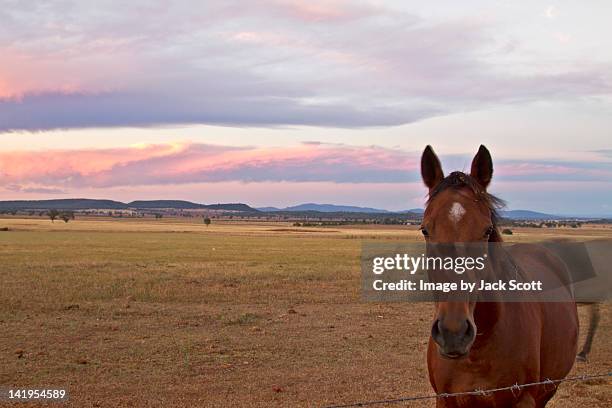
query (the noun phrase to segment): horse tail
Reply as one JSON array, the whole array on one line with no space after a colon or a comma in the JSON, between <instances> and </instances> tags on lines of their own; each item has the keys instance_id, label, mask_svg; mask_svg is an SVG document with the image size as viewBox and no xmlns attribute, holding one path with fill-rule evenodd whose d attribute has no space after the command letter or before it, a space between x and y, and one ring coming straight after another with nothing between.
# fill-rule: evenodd
<instances>
[{"instance_id":1,"label":"horse tail","mask_svg":"<svg viewBox=\"0 0 612 408\"><path fill-rule=\"evenodd\" d=\"M600 303L592 303L587 306L589 306L589 321L590 319L587 335L581 351L578 353L577 358L578 361L586 361L589 353L590 353L593 341L600 319Z\"/></svg>"}]
</instances>

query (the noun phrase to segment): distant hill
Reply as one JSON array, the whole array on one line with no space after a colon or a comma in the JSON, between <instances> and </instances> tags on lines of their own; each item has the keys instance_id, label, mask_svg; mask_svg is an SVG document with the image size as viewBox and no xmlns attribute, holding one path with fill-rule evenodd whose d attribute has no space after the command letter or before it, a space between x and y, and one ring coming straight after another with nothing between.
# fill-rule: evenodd
<instances>
[{"instance_id":1,"label":"distant hill","mask_svg":"<svg viewBox=\"0 0 612 408\"><path fill-rule=\"evenodd\" d=\"M205 205L204 208L214 210L238 211L243 212L257 213L261 212L256 209L245 204L241 203L228 203L224 204L215 204Z\"/></svg>"},{"instance_id":2,"label":"distant hill","mask_svg":"<svg viewBox=\"0 0 612 408\"><path fill-rule=\"evenodd\" d=\"M420 208L414 208L406 210L398 211L398 213L409 213L418 214L422 214L424 213L424 209Z\"/></svg>"},{"instance_id":3,"label":"distant hill","mask_svg":"<svg viewBox=\"0 0 612 408\"><path fill-rule=\"evenodd\" d=\"M140 200L131 202L127 205L131 208L144 209L202 209L248 212L259 212L258 210L242 203L209 204L209 205L190 202L191 201L177 200Z\"/></svg>"},{"instance_id":4,"label":"distant hill","mask_svg":"<svg viewBox=\"0 0 612 408\"><path fill-rule=\"evenodd\" d=\"M127 204L130 208L145 209L160 209L164 208L181 209L200 209L207 207L204 205L182 200L141 200L137 201L133 201Z\"/></svg>"},{"instance_id":5,"label":"distant hill","mask_svg":"<svg viewBox=\"0 0 612 408\"><path fill-rule=\"evenodd\" d=\"M195 203L182 200L142 200L126 203L110 200L84 199L53 199L51 200L29 200L7 201L0 201L0 210L81 210L95 209L118 210L131 208L140 209L208 209L222 211L233 211L255 213L259 211L245 204L239 203L215 204L208 205Z\"/></svg>"},{"instance_id":6,"label":"distant hill","mask_svg":"<svg viewBox=\"0 0 612 408\"><path fill-rule=\"evenodd\" d=\"M269 207L258 208L258 210L265 212L294 213L310 213L314 212L325 213L349 213L372 214L409 214L422 216L424 209L420 208L416 208L394 212L388 210L365 207L328 204L307 203L285 208ZM547 220L568 218L559 216L527 210L504 210L499 213L504 218L519 220Z\"/></svg>"},{"instance_id":7,"label":"distant hill","mask_svg":"<svg viewBox=\"0 0 612 408\"><path fill-rule=\"evenodd\" d=\"M263 212L268 212L281 211L281 209L276 207L257 207L256 209Z\"/></svg>"},{"instance_id":8,"label":"distant hill","mask_svg":"<svg viewBox=\"0 0 612 408\"><path fill-rule=\"evenodd\" d=\"M311 211L324 212L347 212L370 213L391 213L387 210L366 207L350 206L342 205L326 204L307 203L298 205L284 208L278 211L293 212Z\"/></svg>"},{"instance_id":9,"label":"distant hill","mask_svg":"<svg viewBox=\"0 0 612 408\"><path fill-rule=\"evenodd\" d=\"M77 210L100 209L108 210L137 209L182 209L186 210L193 209L208 209L212 210L250 213L273 212L279 215L287 215L296 216L300 214L308 216L324 213L329 217L339 217L352 213L352 218L357 217L366 218L367 214L382 216L404 215L412 218L422 216L424 209L417 208L395 212L386 210L367 207L327 204L307 203L281 209L273 207L254 208L242 203L201 204L183 200L138 200L127 203L111 200L77 198L75 199L26 200L0 201L0 210ZM504 218L515 220L556 220L584 218L555 215L528 210L501 210L500 215Z\"/></svg>"},{"instance_id":10,"label":"distant hill","mask_svg":"<svg viewBox=\"0 0 612 408\"><path fill-rule=\"evenodd\" d=\"M201 204L183 200L140 200L131 202L127 205L131 208L144 209L202 209L248 212L259 212L259 211L245 204L241 203L209 204Z\"/></svg>"},{"instance_id":11,"label":"distant hill","mask_svg":"<svg viewBox=\"0 0 612 408\"><path fill-rule=\"evenodd\" d=\"M62 210L74 210L97 209L124 209L128 208L127 204L121 202L110 200L84 199L53 199L51 200L29 200L7 201L0 201L0 209L5 210L49 210L53 209Z\"/></svg>"},{"instance_id":12,"label":"distant hill","mask_svg":"<svg viewBox=\"0 0 612 408\"><path fill-rule=\"evenodd\" d=\"M264 214L268 215L281 217L287 219L292 219L307 218L315 220L370 220L374 219L381 220L399 220L412 221L420 219L420 214L404 213L401 214L389 212L381 213L345 211L335 212L309 211L282 211L268 212Z\"/></svg>"},{"instance_id":13,"label":"distant hill","mask_svg":"<svg viewBox=\"0 0 612 408\"><path fill-rule=\"evenodd\" d=\"M505 218L517 220L543 220L562 219L568 217L565 217L543 213L527 210L503 210L499 212L501 217Z\"/></svg>"}]
</instances>

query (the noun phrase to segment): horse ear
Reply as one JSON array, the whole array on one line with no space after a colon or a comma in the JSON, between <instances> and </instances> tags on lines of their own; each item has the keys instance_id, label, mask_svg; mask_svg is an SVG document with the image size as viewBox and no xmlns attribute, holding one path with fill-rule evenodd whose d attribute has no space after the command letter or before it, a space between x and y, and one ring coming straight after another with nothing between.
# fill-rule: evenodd
<instances>
[{"instance_id":1,"label":"horse ear","mask_svg":"<svg viewBox=\"0 0 612 408\"><path fill-rule=\"evenodd\" d=\"M489 150L483 145L481 145L471 164L471 170L470 175L477 180L482 187L485 188L488 186L492 178L493 171L493 167L492 160Z\"/></svg>"},{"instance_id":2,"label":"horse ear","mask_svg":"<svg viewBox=\"0 0 612 408\"><path fill-rule=\"evenodd\" d=\"M444 176L440 162L437 156L434 152L430 145L427 145L422 155L421 160L421 174L425 185L431 190L439 183L443 180Z\"/></svg>"}]
</instances>

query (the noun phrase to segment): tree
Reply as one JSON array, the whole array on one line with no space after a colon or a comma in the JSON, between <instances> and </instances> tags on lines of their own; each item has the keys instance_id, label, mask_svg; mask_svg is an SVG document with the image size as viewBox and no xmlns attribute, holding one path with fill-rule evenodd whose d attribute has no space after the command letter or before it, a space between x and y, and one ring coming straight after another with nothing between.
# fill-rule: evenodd
<instances>
[{"instance_id":1,"label":"tree","mask_svg":"<svg viewBox=\"0 0 612 408\"><path fill-rule=\"evenodd\" d=\"M203 221L204 221L204 224L208 227L211 223L211 219L209 217L205 217Z\"/></svg>"},{"instance_id":2,"label":"tree","mask_svg":"<svg viewBox=\"0 0 612 408\"><path fill-rule=\"evenodd\" d=\"M502 230L502 234L507 235L513 235L513 233L511 229L507 228Z\"/></svg>"},{"instance_id":3,"label":"tree","mask_svg":"<svg viewBox=\"0 0 612 408\"><path fill-rule=\"evenodd\" d=\"M47 215L51 219L52 223L60 215L58 210L54 209L49 211L48 211Z\"/></svg>"},{"instance_id":4,"label":"tree","mask_svg":"<svg viewBox=\"0 0 612 408\"><path fill-rule=\"evenodd\" d=\"M69 220L74 219L74 213L72 212L68 212L68 211L60 214L60 219L61 219L66 223L70 222L69 221Z\"/></svg>"}]
</instances>

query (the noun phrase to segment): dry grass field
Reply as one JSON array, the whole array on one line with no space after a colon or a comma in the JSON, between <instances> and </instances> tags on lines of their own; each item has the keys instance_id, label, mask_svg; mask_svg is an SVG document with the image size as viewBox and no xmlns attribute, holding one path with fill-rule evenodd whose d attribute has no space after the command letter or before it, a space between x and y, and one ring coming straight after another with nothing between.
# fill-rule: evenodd
<instances>
[{"instance_id":1,"label":"dry grass field","mask_svg":"<svg viewBox=\"0 0 612 408\"><path fill-rule=\"evenodd\" d=\"M8 227L10 231L0 231L0 386L67 388L71 399L57 406L79 407L312 406L431 393L424 357L432 310L430 304L384 304L361 302L359 260L362 239L413 240L421 239L414 227L296 227L281 223L233 222L215 223L208 227L186 220L78 219L67 224L40 219L0 218L0 227ZM550 407L612 406L612 388L608 379L562 385ZM604 304L601 324L589 363L577 363L572 374L612 371L612 306ZM610 227L553 230L517 229L510 241L531 241L555 237L582 239L612 236ZM410 406L434 406L429 401Z\"/></svg>"}]
</instances>

